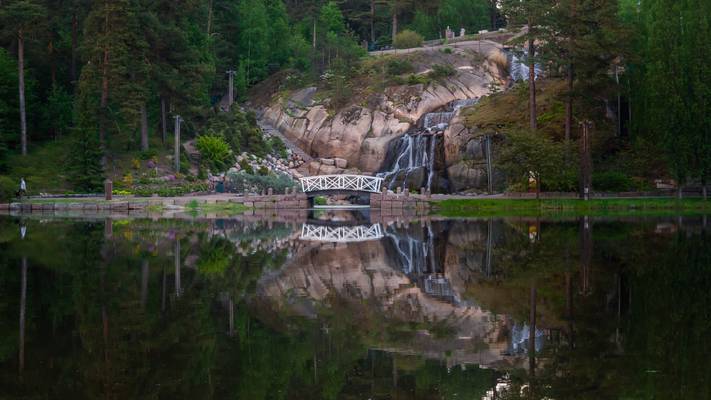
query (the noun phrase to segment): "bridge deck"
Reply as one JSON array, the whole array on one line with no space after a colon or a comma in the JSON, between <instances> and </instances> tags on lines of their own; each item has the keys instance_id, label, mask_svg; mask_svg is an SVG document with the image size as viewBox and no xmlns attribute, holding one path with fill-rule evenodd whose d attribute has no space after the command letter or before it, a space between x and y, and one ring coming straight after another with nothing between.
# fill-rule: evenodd
<instances>
[{"instance_id":1,"label":"bridge deck","mask_svg":"<svg viewBox=\"0 0 711 400\"><path fill-rule=\"evenodd\" d=\"M356 192L379 193L381 189L383 178L370 176L358 175L351 175L343 174L341 175L322 175L300 178L303 192L309 194L317 192L326 194L330 192Z\"/></svg>"}]
</instances>

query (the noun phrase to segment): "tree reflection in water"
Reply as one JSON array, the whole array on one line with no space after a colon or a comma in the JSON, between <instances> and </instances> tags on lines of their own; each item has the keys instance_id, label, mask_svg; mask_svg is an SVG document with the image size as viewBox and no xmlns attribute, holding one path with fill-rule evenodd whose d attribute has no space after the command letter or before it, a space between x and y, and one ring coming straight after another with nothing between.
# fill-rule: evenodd
<instances>
[{"instance_id":1,"label":"tree reflection in water","mask_svg":"<svg viewBox=\"0 0 711 400\"><path fill-rule=\"evenodd\" d=\"M711 240L702 218L617 220L589 218L552 221L518 219L438 222L387 227L389 237L373 244L337 245L299 242L299 228L285 224L249 224L231 220L41 220L0 218L0 385L4 398L176 398L313 399L548 398L552 399L659 398L670 399L711 398L710 368L711 300ZM425 282L443 284L454 294L438 298L427 294ZM427 261L402 257L402 249L427 249ZM440 320L438 310L479 310ZM513 338L521 336L520 349L514 352ZM21 239L19 226L25 226L27 234Z\"/></svg>"}]
</instances>

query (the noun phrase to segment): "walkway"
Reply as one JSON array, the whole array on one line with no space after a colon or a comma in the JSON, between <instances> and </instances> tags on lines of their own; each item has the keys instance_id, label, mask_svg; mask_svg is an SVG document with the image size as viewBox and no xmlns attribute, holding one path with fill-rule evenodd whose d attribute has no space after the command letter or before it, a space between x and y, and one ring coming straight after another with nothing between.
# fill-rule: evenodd
<instances>
[{"instance_id":1,"label":"walkway","mask_svg":"<svg viewBox=\"0 0 711 400\"><path fill-rule=\"evenodd\" d=\"M307 163L313 160L313 157L307 153L297 145L285 136L277 129L269 123L262 118L258 118L257 123L263 132L268 136L274 136L280 138L288 149L290 149L293 153L297 155L306 163Z\"/></svg>"}]
</instances>

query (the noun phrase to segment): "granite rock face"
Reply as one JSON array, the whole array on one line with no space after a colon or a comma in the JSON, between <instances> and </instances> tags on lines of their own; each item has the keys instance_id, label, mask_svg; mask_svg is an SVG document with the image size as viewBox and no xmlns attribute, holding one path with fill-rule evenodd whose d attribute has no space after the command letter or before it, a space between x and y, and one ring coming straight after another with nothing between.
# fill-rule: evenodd
<instances>
[{"instance_id":1,"label":"granite rock face","mask_svg":"<svg viewBox=\"0 0 711 400\"><path fill-rule=\"evenodd\" d=\"M455 73L449 77L433 80L427 84L393 86L372 95L365 102L349 104L334 113L327 106L316 101L317 88L311 87L290 93L288 97L275 99L260 110L262 118L281 132L286 137L312 156L317 158L346 160L335 167L343 169L344 165L362 172L371 173L378 171L382 165L390 142L404 134L415 125L423 115L443 107L456 100L482 97L489 93L492 82L501 82L506 72L495 62L498 52L490 50L486 57L473 61L455 64ZM433 63L440 60L434 58Z\"/></svg>"}]
</instances>

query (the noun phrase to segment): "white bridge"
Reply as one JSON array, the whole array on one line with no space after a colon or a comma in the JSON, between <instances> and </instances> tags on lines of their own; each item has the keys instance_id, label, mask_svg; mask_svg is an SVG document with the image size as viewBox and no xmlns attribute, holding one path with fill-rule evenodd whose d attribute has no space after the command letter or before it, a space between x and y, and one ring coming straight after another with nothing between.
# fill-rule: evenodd
<instances>
[{"instance_id":1,"label":"white bridge","mask_svg":"<svg viewBox=\"0 0 711 400\"><path fill-rule=\"evenodd\" d=\"M303 193L316 192L341 191L352 191L378 193L380 192L383 178L370 176L356 175L347 175L324 175L312 176L300 178Z\"/></svg>"},{"instance_id":2,"label":"white bridge","mask_svg":"<svg viewBox=\"0 0 711 400\"><path fill-rule=\"evenodd\" d=\"M344 243L369 241L383 238L383 232L380 224L378 223L368 226L343 226L335 227L303 223L302 228L300 239L305 240Z\"/></svg>"}]
</instances>

